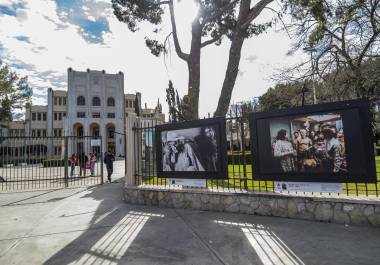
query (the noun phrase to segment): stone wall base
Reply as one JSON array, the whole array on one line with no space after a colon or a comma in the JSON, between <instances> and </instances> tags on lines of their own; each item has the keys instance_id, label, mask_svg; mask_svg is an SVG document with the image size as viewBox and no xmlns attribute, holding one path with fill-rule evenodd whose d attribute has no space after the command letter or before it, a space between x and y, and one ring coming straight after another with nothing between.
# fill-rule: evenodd
<instances>
[{"instance_id":1,"label":"stone wall base","mask_svg":"<svg viewBox=\"0 0 380 265\"><path fill-rule=\"evenodd\" d=\"M310 197L268 193L249 193L217 192L193 190L182 190L154 189L131 186L127 186L124 190L124 196L125 202L133 204L149 205L162 207L214 211L237 213L251 214L317 221L345 224L380 226L380 201L367 199L333 198Z\"/></svg>"}]
</instances>

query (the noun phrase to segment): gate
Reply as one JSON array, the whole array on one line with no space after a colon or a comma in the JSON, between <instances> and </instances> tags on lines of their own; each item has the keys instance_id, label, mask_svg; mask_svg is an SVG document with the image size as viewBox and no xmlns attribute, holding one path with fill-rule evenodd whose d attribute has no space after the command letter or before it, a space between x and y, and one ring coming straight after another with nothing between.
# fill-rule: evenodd
<instances>
[{"instance_id":1,"label":"gate","mask_svg":"<svg viewBox=\"0 0 380 265\"><path fill-rule=\"evenodd\" d=\"M0 137L0 191L44 189L51 189L99 184L103 184L102 142L101 137L83 136L66 136L62 137ZM78 159L77 163L72 163L69 159L74 153ZM89 159L90 152L95 155L92 164Z\"/></svg>"}]
</instances>

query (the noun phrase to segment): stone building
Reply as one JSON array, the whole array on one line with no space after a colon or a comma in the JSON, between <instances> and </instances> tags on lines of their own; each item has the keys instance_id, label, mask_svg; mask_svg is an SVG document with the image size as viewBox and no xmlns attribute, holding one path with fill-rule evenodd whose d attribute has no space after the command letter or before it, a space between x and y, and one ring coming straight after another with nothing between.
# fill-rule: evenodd
<instances>
[{"instance_id":1,"label":"stone building","mask_svg":"<svg viewBox=\"0 0 380 265\"><path fill-rule=\"evenodd\" d=\"M74 136L68 138L68 153L90 152L90 138L102 137L101 145L103 150L112 149L116 156L124 156L124 130L125 118L130 113L136 113L136 97L140 94L124 94L124 74L120 72L116 74L111 74L101 71L86 70L86 72L78 71L68 68L68 87L67 91L48 89L47 98L47 105L33 105L25 111L25 121L0 122L0 136L7 137L31 137L28 141L46 145L46 155L51 158L62 158L63 152L62 136ZM142 109L140 115L142 119L164 121L165 117L159 104L153 109L146 107ZM14 141L13 146L19 149L18 145L25 145L25 141ZM13 155L18 156L19 151L14 151ZM89 136L88 140L80 136Z\"/></svg>"}]
</instances>

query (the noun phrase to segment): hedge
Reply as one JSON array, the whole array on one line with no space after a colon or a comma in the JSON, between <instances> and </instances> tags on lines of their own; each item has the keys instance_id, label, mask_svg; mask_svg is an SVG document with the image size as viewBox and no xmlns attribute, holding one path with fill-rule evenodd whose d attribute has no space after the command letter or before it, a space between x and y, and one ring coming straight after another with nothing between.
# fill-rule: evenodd
<instances>
[{"instance_id":1,"label":"hedge","mask_svg":"<svg viewBox=\"0 0 380 265\"><path fill-rule=\"evenodd\" d=\"M245 157L246 164L252 164L252 157L250 153L248 153L244 155L241 153L237 153L239 154L228 154L227 156L228 160L228 164L243 164L244 159Z\"/></svg>"},{"instance_id":2,"label":"hedge","mask_svg":"<svg viewBox=\"0 0 380 265\"><path fill-rule=\"evenodd\" d=\"M52 159L48 160L44 160L42 161L43 167L63 167L65 164L65 160L61 159Z\"/></svg>"}]
</instances>

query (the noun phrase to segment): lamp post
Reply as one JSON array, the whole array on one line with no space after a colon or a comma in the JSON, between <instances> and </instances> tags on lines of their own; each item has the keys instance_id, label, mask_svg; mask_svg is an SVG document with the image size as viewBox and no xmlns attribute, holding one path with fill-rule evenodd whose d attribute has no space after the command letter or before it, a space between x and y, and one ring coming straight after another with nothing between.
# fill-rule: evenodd
<instances>
[{"instance_id":1,"label":"lamp post","mask_svg":"<svg viewBox=\"0 0 380 265\"><path fill-rule=\"evenodd\" d=\"M307 84L303 83L301 91L302 95L302 108L305 104L305 94L307 91L306 85Z\"/></svg>"},{"instance_id":2,"label":"lamp post","mask_svg":"<svg viewBox=\"0 0 380 265\"><path fill-rule=\"evenodd\" d=\"M316 92L314 80L314 67L313 56L313 52L314 52L318 51L314 48L310 47L306 47L302 49L306 52L310 52L310 57L312 72L312 84L313 100L313 104L316 104L317 102L316 96Z\"/></svg>"}]
</instances>

